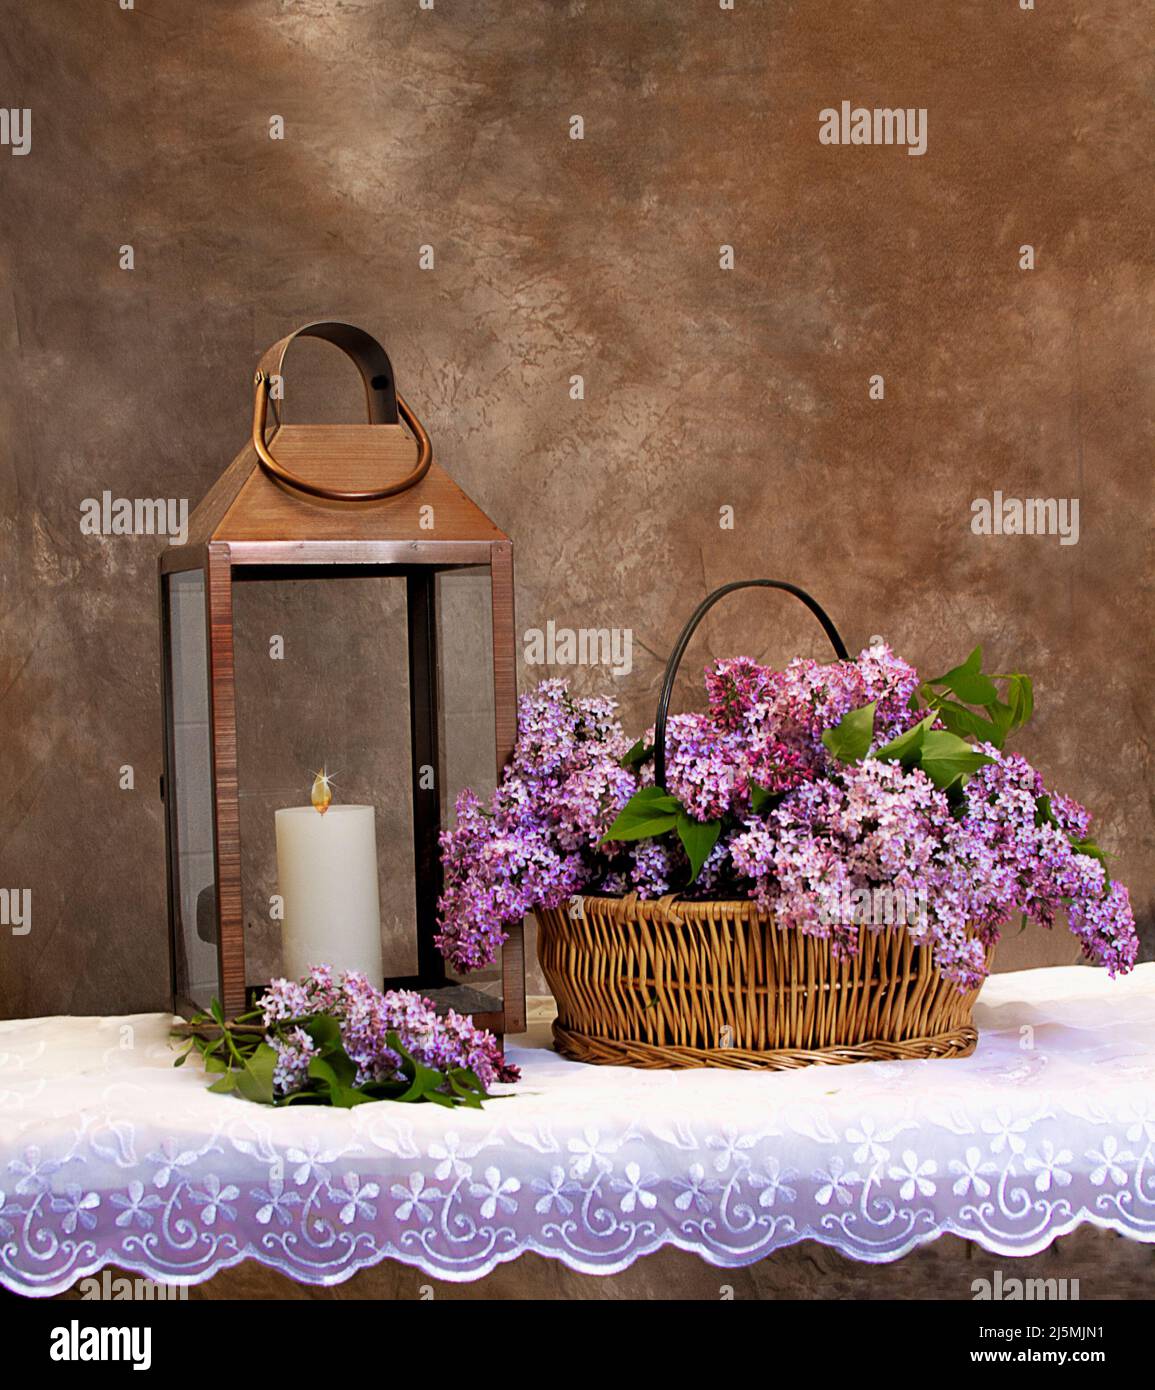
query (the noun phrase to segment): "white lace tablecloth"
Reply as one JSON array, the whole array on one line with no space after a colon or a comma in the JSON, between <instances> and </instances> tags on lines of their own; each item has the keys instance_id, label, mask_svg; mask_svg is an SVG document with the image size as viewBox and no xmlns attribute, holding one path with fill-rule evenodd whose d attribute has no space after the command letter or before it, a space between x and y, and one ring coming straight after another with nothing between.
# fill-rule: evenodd
<instances>
[{"instance_id":1,"label":"white lace tablecloth","mask_svg":"<svg viewBox=\"0 0 1155 1390\"><path fill-rule=\"evenodd\" d=\"M525 1071L521 1085L480 1113L382 1103L344 1111L297 1107L275 1110L208 1093L199 1067L173 1069L165 1015L0 1022L0 1282L21 1293L50 1294L111 1262L160 1280L196 1281L249 1257L310 1283L338 1283L363 1266L392 1257L449 1280L474 1280L527 1250L558 1258L581 1272L613 1273L665 1244L691 1250L719 1266L740 1266L807 1238L867 1262L889 1261L945 1232L967 1237L1000 1254L1031 1254L1084 1221L1155 1242L1155 963L1120 981L1077 966L998 976L988 981L975 1016L982 1036L976 1054L965 1060L866 1064L783 1073L645 1072L568 1063L548 1050L545 1028L512 1054Z\"/></svg>"}]
</instances>

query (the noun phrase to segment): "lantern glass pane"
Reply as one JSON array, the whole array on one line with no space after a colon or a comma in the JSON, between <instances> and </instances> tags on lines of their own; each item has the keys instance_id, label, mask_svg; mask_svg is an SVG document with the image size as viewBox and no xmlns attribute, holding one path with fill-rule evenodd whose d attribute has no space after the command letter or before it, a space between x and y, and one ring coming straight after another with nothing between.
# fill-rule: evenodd
<instances>
[{"instance_id":1,"label":"lantern glass pane","mask_svg":"<svg viewBox=\"0 0 1155 1390\"><path fill-rule=\"evenodd\" d=\"M275 817L280 808L308 806L315 772L324 769L331 775L334 804L374 807L383 969L386 977L410 977L417 971L409 698L405 578L399 574L324 566L281 567L256 566L234 569L233 612L246 984L257 989L283 973L283 907L277 857ZM332 901L334 934L341 934L342 900Z\"/></svg>"},{"instance_id":2,"label":"lantern glass pane","mask_svg":"<svg viewBox=\"0 0 1155 1390\"><path fill-rule=\"evenodd\" d=\"M204 571L194 570L172 574L165 579L171 676L169 794L174 821L170 854L174 891L174 974L177 996L204 1008L219 991L219 958L213 829L213 791L207 626Z\"/></svg>"},{"instance_id":3,"label":"lantern glass pane","mask_svg":"<svg viewBox=\"0 0 1155 1390\"><path fill-rule=\"evenodd\" d=\"M471 788L487 805L496 781L496 757L492 644L491 583L488 569L465 569L443 573L438 578L438 612L441 666L440 681L442 778L442 821L447 827L456 824L455 802L462 789ZM500 960L468 975L449 969L450 978L500 998L501 988Z\"/></svg>"}]
</instances>

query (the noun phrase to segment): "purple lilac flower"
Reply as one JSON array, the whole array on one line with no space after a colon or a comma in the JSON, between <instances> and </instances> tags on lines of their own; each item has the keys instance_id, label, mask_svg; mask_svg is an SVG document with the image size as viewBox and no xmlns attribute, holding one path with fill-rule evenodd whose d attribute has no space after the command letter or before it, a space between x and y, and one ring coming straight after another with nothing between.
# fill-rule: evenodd
<instances>
[{"instance_id":1,"label":"purple lilac flower","mask_svg":"<svg viewBox=\"0 0 1155 1390\"><path fill-rule=\"evenodd\" d=\"M637 783L619 763L628 747L612 700L573 698L565 681L550 680L519 701L519 737L515 755L487 811L470 791L458 797L456 826L441 835L445 887L439 905L438 947L455 967L468 972L492 961L506 937L506 922L519 919L535 906L556 906L590 882L598 845Z\"/></svg>"},{"instance_id":2,"label":"purple lilac flower","mask_svg":"<svg viewBox=\"0 0 1155 1390\"><path fill-rule=\"evenodd\" d=\"M1085 839L1089 831L1091 819L1089 811L1074 800L1062 794L1054 793L1049 798L1052 812L1061 828L1068 836L1077 841Z\"/></svg>"},{"instance_id":3,"label":"purple lilac flower","mask_svg":"<svg viewBox=\"0 0 1155 1390\"><path fill-rule=\"evenodd\" d=\"M726 814L735 802L748 794L749 776L742 733L719 728L711 716L704 714L683 714L672 717L667 727L667 788L694 818L704 821L716 819ZM652 744L652 730L647 741Z\"/></svg>"},{"instance_id":4,"label":"purple lilac flower","mask_svg":"<svg viewBox=\"0 0 1155 1390\"><path fill-rule=\"evenodd\" d=\"M274 1021L281 1022L293 1018L305 1016L312 1012L309 993L304 985L284 978L279 978L274 980L265 995L263 1005L267 1023Z\"/></svg>"},{"instance_id":5,"label":"purple lilac flower","mask_svg":"<svg viewBox=\"0 0 1155 1390\"><path fill-rule=\"evenodd\" d=\"M470 1018L451 1011L443 1018L437 1015L433 1003L414 991L378 991L360 972L348 972L335 982L328 966L320 966L299 982L276 979L259 1001L268 1041L278 1054L273 1087L281 1097L299 1089L306 1081L309 1061L319 1049L299 1025L286 1030L279 1026L284 1018L328 1014L339 1020L343 1048L358 1068L355 1083L402 1080L401 1057L387 1045L388 1034L393 1033L416 1060L439 1071L457 1067L471 1068L485 1087L519 1080L519 1069L506 1062L493 1035L476 1027Z\"/></svg>"},{"instance_id":6,"label":"purple lilac flower","mask_svg":"<svg viewBox=\"0 0 1155 1390\"><path fill-rule=\"evenodd\" d=\"M1138 942L1128 890L1120 882L1112 882L1106 895L1090 893L1075 898L1068 910L1068 922L1072 931L1081 941L1085 955L1095 963L1106 968L1111 976L1127 973L1134 967L1138 954Z\"/></svg>"},{"instance_id":7,"label":"purple lilac flower","mask_svg":"<svg viewBox=\"0 0 1155 1390\"><path fill-rule=\"evenodd\" d=\"M653 840L635 843L630 849L632 864L628 877L629 885L644 898L659 897L669 892L674 872L674 852L672 847Z\"/></svg>"},{"instance_id":8,"label":"purple lilac flower","mask_svg":"<svg viewBox=\"0 0 1155 1390\"><path fill-rule=\"evenodd\" d=\"M1086 809L1068 797L1047 793L1039 774L1020 756L1003 753L989 745L981 745L993 761L979 770L965 787L966 811L958 832L962 851L988 851L994 862L992 882L976 891L979 898L989 898L979 916L989 936L1014 911L1021 911L1043 926L1052 926L1059 906L1066 906L1069 927L1081 941L1085 955L1114 974L1127 972L1137 960L1138 944L1128 892L1121 884L1108 884L1106 871L1100 861L1075 849L1069 836L1086 837L1091 819ZM1046 796L1058 826L1038 815L1039 798Z\"/></svg>"},{"instance_id":9,"label":"purple lilac flower","mask_svg":"<svg viewBox=\"0 0 1155 1390\"><path fill-rule=\"evenodd\" d=\"M1014 913L1023 912L1049 927L1060 905L1067 905L1070 925L1090 958L1115 973L1129 969L1136 959L1137 941L1127 893L1119 884L1106 891L1106 875L1100 862L1076 851L1060 828L1038 821L1036 799L1045 793L1037 773L1021 758L985 747L992 760L966 785L964 815L955 820L946 797L919 771L873 760L832 771L828 777L795 790L763 820L753 819L729 847L736 870L754 883L752 894L783 928L831 938L837 952L854 950L859 924L846 920L844 905L855 891L887 886L927 903L926 920L909 928L915 939L932 943L938 968L963 988L975 987L986 974L983 948ZM1065 811L1073 824L1086 825L1082 809L1070 802Z\"/></svg>"},{"instance_id":10,"label":"purple lilac flower","mask_svg":"<svg viewBox=\"0 0 1155 1390\"><path fill-rule=\"evenodd\" d=\"M733 869L730 856L730 846L729 839L720 837L705 860L697 879L687 891L687 896L693 898L707 898L719 895L716 890L732 877Z\"/></svg>"},{"instance_id":11,"label":"purple lilac flower","mask_svg":"<svg viewBox=\"0 0 1155 1390\"><path fill-rule=\"evenodd\" d=\"M780 927L831 939L837 952L854 950L859 927L847 918L843 906L855 892L886 885L911 896L933 900L937 849L952 823L947 799L920 770L907 772L898 764L867 761L796 789L763 821L754 821L730 845L735 868L755 883L752 893L763 910L774 914ZM952 921L941 923L952 940L958 934Z\"/></svg>"},{"instance_id":12,"label":"purple lilac flower","mask_svg":"<svg viewBox=\"0 0 1155 1390\"><path fill-rule=\"evenodd\" d=\"M303 1028L295 1027L286 1031L282 1031L268 1038L278 1055L274 1071L274 1090L281 1095L288 1094L299 1089L306 1082L309 1062L319 1049ZM266 1009L265 1026L270 1023L270 1014Z\"/></svg>"},{"instance_id":13,"label":"purple lilac flower","mask_svg":"<svg viewBox=\"0 0 1155 1390\"><path fill-rule=\"evenodd\" d=\"M575 698L564 681L551 680L520 701L518 749L487 809L468 791L458 799L456 826L442 836L446 883L439 911L440 948L457 968L473 969L495 958L508 924L536 906L556 907L575 892L752 896L786 928L830 936L839 951L855 948L861 922L842 920L848 895L890 888L920 897L928 907L908 929L917 940L929 942L944 973L966 989L985 975L984 949L1017 912L1049 927L1063 908L1088 957L1115 973L1133 965L1138 947L1127 891L1108 882L1101 863L1072 847L1088 835L1090 816L1076 801L1047 791L1026 760L983 746L993 761L972 776L956 806L921 773L869 758L853 768L834 761L821 741L824 732L870 701L876 702L874 750L912 727L926 712L909 708L920 681L916 670L880 643L850 661L796 660L777 672L746 658L715 662L705 673L708 712L674 715L667 728L667 788L692 818L722 821L721 834L693 886L686 856L675 836L617 845L604 839L618 812L634 792L654 781L653 760L626 770L620 763L627 746L613 701ZM769 809L752 810L756 787L775 795Z\"/></svg>"},{"instance_id":14,"label":"purple lilac flower","mask_svg":"<svg viewBox=\"0 0 1155 1390\"><path fill-rule=\"evenodd\" d=\"M545 824L535 824L527 817L516 823L501 814L488 815L469 791L457 798L457 827L441 836L445 885L439 906L438 947L457 969L469 971L493 960L506 936L505 923L519 919L536 905L554 907L585 884L586 873L580 853L562 853Z\"/></svg>"}]
</instances>

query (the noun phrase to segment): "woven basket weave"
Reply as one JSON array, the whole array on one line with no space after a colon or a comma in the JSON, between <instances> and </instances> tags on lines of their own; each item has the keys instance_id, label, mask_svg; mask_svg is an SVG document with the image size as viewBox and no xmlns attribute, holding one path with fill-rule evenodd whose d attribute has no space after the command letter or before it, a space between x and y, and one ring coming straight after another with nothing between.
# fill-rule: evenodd
<instances>
[{"instance_id":1,"label":"woven basket weave","mask_svg":"<svg viewBox=\"0 0 1155 1390\"><path fill-rule=\"evenodd\" d=\"M573 908L537 909L539 960L559 1009L553 1035L559 1052L573 1060L647 1068L714 1067L780 1069L875 1060L962 1057L973 1051L978 1038L970 1018L978 990L962 993L932 965L930 948L914 945L905 926L861 929L857 955L835 960L829 941L779 928L749 900L684 902L671 897L645 901L632 894L624 897L583 897L580 916Z\"/></svg>"}]
</instances>

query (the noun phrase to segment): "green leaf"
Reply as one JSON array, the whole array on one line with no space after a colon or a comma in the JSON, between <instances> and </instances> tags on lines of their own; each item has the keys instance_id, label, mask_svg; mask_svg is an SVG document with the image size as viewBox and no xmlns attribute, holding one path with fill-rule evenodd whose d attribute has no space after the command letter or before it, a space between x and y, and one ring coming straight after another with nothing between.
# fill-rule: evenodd
<instances>
[{"instance_id":1,"label":"green leaf","mask_svg":"<svg viewBox=\"0 0 1155 1390\"><path fill-rule=\"evenodd\" d=\"M947 685L964 703L980 706L986 706L998 699L998 689L989 677L981 673L973 674L958 674Z\"/></svg>"},{"instance_id":2,"label":"green leaf","mask_svg":"<svg viewBox=\"0 0 1155 1390\"><path fill-rule=\"evenodd\" d=\"M277 1055L275 1051L269 1044L261 1042L254 1050L251 1056L245 1059L242 1068L235 1073L237 1091L246 1099L258 1103L272 1105L274 1099L273 1078Z\"/></svg>"},{"instance_id":3,"label":"green leaf","mask_svg":"<svg viewBox=\"0 0 1155 1390\"><path fill-rule=\"evenodd\" d=\"M1036 798L1036 805L1035 822L1036 826L1049 825L1059 829L1059 823L1053 812L1049 796L1044 795Z\"/></svg>"},{"instance_id":4,"label":"green leaf","mask_svg":"<svg viewBox=\"0 0 1155 1390\"><path fill-rule=\"evenodd\" d=\"M1001 741L1004 732L995 723L963 705L953 701L943 699L936 701L935 708L942 722L949 731L963 737L970 736L1001 746Z\"/></svg>"},{"instance_id":5,"label":"green leaf","mask_svg":"<svg viewBox=\"0 0 1155 1390\"><path fill-rule=\"evenodd\" d=\"M213 998L210 1005L210 1009L212 1017L219 1026L224 1027L225 1022L222 1008L218 999Z\"/></svg>"},{"instance_id":6,"label":"green leaf","mask_svg":"<svg viewBox=\"0 0 1155 1390\"><path fill-rule=\"evenodd\" d=\"M418 1099L432 1102L447 1108L454 1108L457 1102L454 1098L443 1094L437 1091L429 1091L416 1098ZM407 1098L403 1096L398 1098L402 1100Z\"/></svg>"},{"instance_id":7,"label":"green leaf","mask_svg":"<svg viewBox=\"0 0 1155 1390\"><path fill-rule=\"evenodd\" d=\"M994 760L988 756L978 751L960 737L947 731L928 730L924 735L920 752L919 765L940 790L945 790L958 780Z\"/></svg>"},{"instance_id":8,"label":"green leaf","mask_svg":"<svg viewBox=\"0 0 1155 1390\"><path fill-rule=\"evenodd\" d=\"M448 1071L446 1078L455 1095L461 1104L469 1108L481 1109L483 1091L480 1095L476 1088L461 1080L460 1075L461 1069L454 1068Z\"/></svg>"},{"instance_id":9,"label":"green leaf","mask_svg":"<svg viewBox=\"0 0 1155 1390\"><path fill-rule=\"evenodd\" d=\"M356 1064L349 1056L341 1043L337 1042L328 1046L322 1055L337 1077L341 1085L351 1087L355 1084L358 1068Z\"/></svg>"},{"instance_id":10,"label":"green leaf","mask_svg":"<svg viewBox=\"0 0 1155 1390\"><path fill-rule=\"evenodd\" d=\"M461 1067L456 1067L451 1069L448 1075L451 1081L456 1081L470 1088L483 1097L488 1096L485 1086L477 1075L471 1068Z\"/></svg>"},{"instance_id":11,"label":"green leaf","mask_svg":"<svg viewBox=\"0 0 1155 1390\"><path fill-rule=\"evenodd\" d=\"M328 1103L327 1096L327 1090L323 1092L310 1088L295 1091L285 1096L276 1098L275 1102L276 1106L285 1106L297 1104L314 1105L324 1105Z\"/></svg>"},{"instance_id":12,"label":"green leaf","mask_svg":"<svg viewBox=\"0 0 1155 1390\"><path fill-rule=\"evenodd\" d=\"M695 883L705 861L718 839L721 828L721 821L717 819L705 822L698 821L689 816L683 809L678 811L676 827L678 835L690 861L691 870L690 883Z\"/></svg>"},{"instance_id":13,"label":"green leaf","mask_svg":"<svg viewBox=\"0 0 1155 1390\"><path fill-rule=\"evenodd\" d=\"M1023 708L1019 723L1024 724L1033 717L1034 705L1033 681L1031 677L1024 675L1020 675L1019 682L1022 690Z\"/></svg>"},{"instance_id":14,"label":"green leaf","mask_svg":"<svg viewBox=\"0 0 1155 1390\"><path fill-rule=\"evenodd\" d=\"M1106 869L1108 862L1108 854L1091 839L1086 839L1078 841L1071 841L1071 846L1074 852L1091 858L1103 864Z\"/></svg>"},{"instance_id":15,"label":"green leaf","mask_svg":"<svg viewBox=\"0 0 1155 1390\"><path fill-rule=\"evenodd\" d=\"M994 726L995 733L989 740L998 748L1002 748L1008 735L1014 726L1014 714L1010 705L997 700L985 708Z\"/></svg>"},{"instance_id":16,"label":"green leaf","mask_svg":"<svg viewBox=\"0 0 1155 1390\"><path fill-rule=\"evenodd\" d=\"M601 842L625 841L649 838L666 833L676 826L679 804L676 799L657 786L648 786L641 789L625 804Z\"/></svg>"},{"instance_id":17,"label":"green leaf","mask_svg":"<svg viewBox=\"0 0 1155 1390\"><path fill-rule=\"evenodd\" d=\"M208 1087L208 1091L219 1094L225 1094L233 1092L237 1086L237 1072L227 1071Z\"/></svg>"},{"instance_id":18,"label":"green leaf","mask_svg":"<svg viewBox=\"0 0 1155 1390\"><path fill-rule=\"evenodd\" d=\"M991 678L981 672L982 656L982 647L975 647L964 663L929 683L938 686L944 686L955 694L965 704L987 706L998 699L998 690Z\"/></svg>"},{"instance_id":19,"label":"green leaf","mask_svg":"<svg viewBox=\"0 0 1155 1390\"><path fill-rule=\"evenodd\" d=\"M755 783L751 785L751 808L756 814L760 814L772 808L781 802L786 792L772 792Z\"/></svg>"},{"instance_id":20,"label":"green leaf","mask_svg":"<svg viewBox=\"0 0 1155 1390\"><path fill-rule=\"evenodd\" d=\"M453 1105L453 1100L440 1093L446 1082L443 1072L426 1066L415 1058L402 1044L396 1032L389 1032L386 1036L387 1046L401 1058L403 1072L410 1080L410 1087L395 1099L404 1102L416 1102L424 1100L432 1100L437 1103Z\"/></svg>"},{"instance_id":21,"label":"green leaf","mask_svg":"<svg viewBox=\"0 0 1155 1390\"><path fill-rule=\"evenodd\" d=\"M1030 677L1015 672L1005 677L1008 682L1008 703L1011 719L1011 728L1020 728L1030 720L1034 706L1033 683Z\"/></svg>"},{"instance_id":22,"label":"green leaf","mask_svg":"<svg viewBox=\"0 0 1155 1390\"><path fill-rule=\"evenodd\" d=\"M391 1080L389 1081L366 1081L359 1089L365 1094L374 1099L394 1099L408 1089L410 1083L406 1080Z\"/></svg>"},{"instance_id":23,"label":"green leaf","mask_svg":"<svg viewBox=\"0 0 1155 1390\"><path fill-rule=\"evenodd\" d=\"M822 742L833 757L843 763L859 763L869 750L873 737L876 700L867 705L846 714L836 726L823 732Z\"/></svg>"},{"instance_id":24,"label":"green leaf","mask_svg":"<svg viewBox=\"0 0 1155 1390\"><path fill-rule=\"evenodd\" d=\"M639 738L623 756L620 760L620 765L625 768L633 768L641 766L653 756L653 746L647 746L643 738Z\"/></svg>"},{"instance_id":25,"label":"green leaf","mask_svg":"<svg viewBox=\"0 0 1155 1390\"><path fill-rule=\"evenodd\" d=\"M352 1078L355 1074L355 1066L350 1076L346 1068L334 1064L334 1060L315 1056L309 1061L307 1076L318 1081L327 1093L330 1104L337 1108L351 1108L359 1104L371 1102L372 1098L352 1085Z\"/></svg>"},{"instance_id":26,"label":"green leaf","mask_svg":"<svg viewBox=\"0 0 1155 1390\"><path fill-rule=\"evenodd\" d=\"M918 765L919 758L924 737L934 723L936 715L934 710L916 725L878 749L873 756L880 761L897 762L907 769Z\"/></svg>"},{"instance_id":27,"label":"green leaf","mask_svg":"<svg viewBox=\"0 0 1155 1390\"><path fill-rule=\"evenodd\" d=\"M981 672L982 662L982 649L980 645L975 647L964 662L953 668L944 675L930 680L927 684L934 685L950 685L954 678L961 676L973 675Z\"/></svg>"},{"instance_id":28,"label":"green leaf","mask_svg":"<svg viewBox=\"0 0 1155 1390\"><path fill-rule=\"evenodd\" d=\"M445 1075L438 1070L430 1068L419 1062L413 1061L414 1073L409 1089L396 1098L403 1102L416 1102L428 1099L437 1099L445 1082Z\"/></svg>"},{"instance_id":29,"label":"green leaf","mask_svg":"<svg viewBox=\"0 0 1155 1390\"><path fill-rule=\"evenodd\" d=\"M316 1044L323 1054L335 1047L341 1047L341 1034L339 1022L330 1014L321 1014L312 1018L302 1026L304 1031Z\"/></svg>"}]
</instances>

